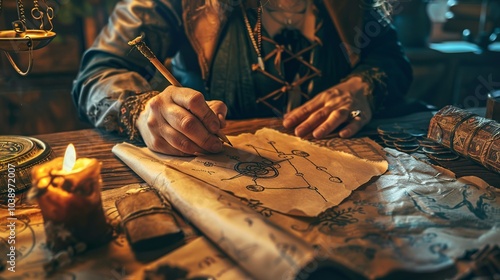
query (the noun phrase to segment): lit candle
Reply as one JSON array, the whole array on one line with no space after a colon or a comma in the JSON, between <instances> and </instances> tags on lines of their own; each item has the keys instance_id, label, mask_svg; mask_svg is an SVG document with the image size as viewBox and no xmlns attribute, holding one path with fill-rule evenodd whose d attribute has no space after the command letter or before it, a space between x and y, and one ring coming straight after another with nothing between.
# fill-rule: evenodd
<instances>
[{"instance_id":1,"label":"lit candle","mask_svg":"<svg viewBox=\"0 0 500 280\"><path fill-rule=\"evenodd\" d=\"M76 159L75 147L71 143L67 148L64 158L58 157L46 163L36 166L32 170L32 186L29 193L29 198L36 198L43 216L48 248L52 251L57 253L71 248L94 247L108 240L111 236L111 228L107 223L102 206L100 189L102 185L102 180L100 174L101 164L96 159L88 158L82 158Z\"/></svg>"}]
</instances>

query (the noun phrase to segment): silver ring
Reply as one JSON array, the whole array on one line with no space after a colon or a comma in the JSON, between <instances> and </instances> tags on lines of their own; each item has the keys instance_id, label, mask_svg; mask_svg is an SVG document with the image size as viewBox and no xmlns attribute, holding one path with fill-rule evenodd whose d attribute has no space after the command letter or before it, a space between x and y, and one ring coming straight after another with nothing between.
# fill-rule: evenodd
<instances>
[{"instance_id":1,"label":"silver ring","mask_svg":"<svg viewBox=\"0 0 500 280\"><path fill-rule=\"evenodd\" d=\"M355 118L361 114L361 110L354 110L350 112L350 119L354 119Z\"/></svg>"}]
</instances>

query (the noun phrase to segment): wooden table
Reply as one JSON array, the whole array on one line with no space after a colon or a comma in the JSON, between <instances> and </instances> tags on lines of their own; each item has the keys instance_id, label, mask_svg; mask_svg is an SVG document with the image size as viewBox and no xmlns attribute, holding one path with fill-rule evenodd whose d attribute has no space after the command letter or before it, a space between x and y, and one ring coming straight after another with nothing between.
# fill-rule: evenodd
<instances>
[{"instance_id":1,"label":"wooden table","mask_svg":"<svg viewBox=\"0 0 500 280\"><path fill-rule=\"evenodd\" d=\"M47 134L33 136L46 142L52 149L55 157L63 156L66 148L69 143L74 143L77 153L77 157L82 157L95 158L102 163L102 169L101 173L103 180L105 189L120 187L129 184L143 182L135 173L112 153L111 150L114 145L126 141L123 137L112 133L101 131L97 129L85 129L81 130ZM246 132L253 132L265 126L283 130L278 119L253 119L255 120L237 121L228 121L228 127L223 131L228 135L235 135Z\"/></svg>"},{"instance_id":2,"label":"wooden table","mask_svg":"<svg viewBox=\"0 0 500 280\"><path fill-rule=\"evenodd\" d=\"M103 194L113 193L112 189L135 183L141 183L144 181L139 177L127 166L111 152L113 146L124 141L123 137L118 136L112 133L104 132L94 129L83 129L85 130L71 131L51 134L37 135L35 137L46 142L53 150L55 156L63 156L66 148L69 143L73 143L76 147L77 157L84 157L95 158L102 163L102 167L101 174L104 182L103 186L104 190ZM281 125L281 120L277 119L251 119L253 120L230 121L224 131L228 135L236 135L247 132L253 132L263 127L268 127L276 129L283 132L287 132ZM125 252L121 246L111 243L106 247L100 248L85 255L85 258L99 262L105 257L116 262L117 251L121 252L122 262L131 264L127 267L127 271L136 271L140 264L134 257L130 250ZM465 175L474 175L479 176L493 186L500 186L500 175L491 172L476 164L464 159L462 159L453 163L454 167L453 171L460 176ZM398 118L397 121L404 122L411 122L417 127L426 128L432 115L428 112L423 115L419 114L402 118ZM357 136L365 136L376 137L376 126L382 123L393 123L397 120L392 119L390 120L375 120L362 132ZM20 266L28 267L28 264L24 263ZM78 270L78 267L73 267L74 270ZM39 227L38 231L44 230ZM399 279L397 276L392 279ZM40 236L37 238L44 238ZM31 264L35 266L38 264Z\"/></svg>"},{"instance_id":3,"label":"wooden table","mask_svg":"<svg viewBox=\"0 0 500 280\"><path fill-rule=\"evenodd\" d=\"M112 133L104 132L94 129L83 129L85 130L72 131L40 135L34 136L48 143L54 151L55 156L63 156L67 145L72 142L75 145L78 157L84 157L95 158L102 162L102 176L105 189L120 187L129 184L143 181L122 162L114 156L111 150L115 144L123 142L124 138ZM490 171L481 166L467 159L461 158L459 160L451 161L433 162L454 171L458 177L474 175L480 177L491 185L496 187L500 187L500 175ZM228 121L228 124L224 131L227 135L237 135L241 133L254 132L260 128L265 127L270 127L281 131L286 132L281 124L281 120L276 118L269 119L257 119L234 121ZM363 136L376 137L376 126L383 123L392 123L398 120L406 122L411 122L415 123L415 127L426 127L431 116L428 112L423 114L417 114L404 118L381 120L375 121L358 135Z\"/></svg>"}]
</instances>

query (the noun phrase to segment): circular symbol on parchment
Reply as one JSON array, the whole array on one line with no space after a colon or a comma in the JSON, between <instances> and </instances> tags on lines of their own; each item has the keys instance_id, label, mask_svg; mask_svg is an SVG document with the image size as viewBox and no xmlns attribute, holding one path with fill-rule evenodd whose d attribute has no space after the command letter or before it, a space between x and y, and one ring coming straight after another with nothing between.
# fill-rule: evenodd
<instances>
[{"instance_id":1,"label":"circular symbol on parchment","mask_svg":"<svg viewBox=\"0 0 500 280\"><path fill-rule=\"evenodd\" d=\"M245 187L247 188L247 190L254 192L261 192L265 190L265 187L264 187L260 185L249 185Z\"/></svg>"},{"instance_id":2,"label":"circular symbol on parchment","mask_svg":"<svg viewBox=\"0 0 500 280\"><path fill-rule=\"evenodd\" d=\"M243 175L254 178L274 178L278 176L278 172L276 168L273 166L268 164L264 164L259 162L239 162L241 163L237 163L234 167L235 171Z\"/></svg>"}]
</instances>

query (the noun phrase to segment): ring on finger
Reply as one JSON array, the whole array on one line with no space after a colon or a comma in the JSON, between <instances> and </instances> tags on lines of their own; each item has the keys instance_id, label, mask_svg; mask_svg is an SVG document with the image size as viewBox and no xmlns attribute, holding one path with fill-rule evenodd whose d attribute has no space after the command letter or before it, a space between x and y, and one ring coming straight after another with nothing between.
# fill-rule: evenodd
<instances>
[{"instance_id":1,"label":"ring on finger","mask_svg":"<svg viewBox=\"0 0 500 280\"><path fill-rule=\"evenodd\" d=\"M352 112L351 110L349 117L351 120L361 115L361 110L353 110Z\"/></svg>"}]
</instances>

